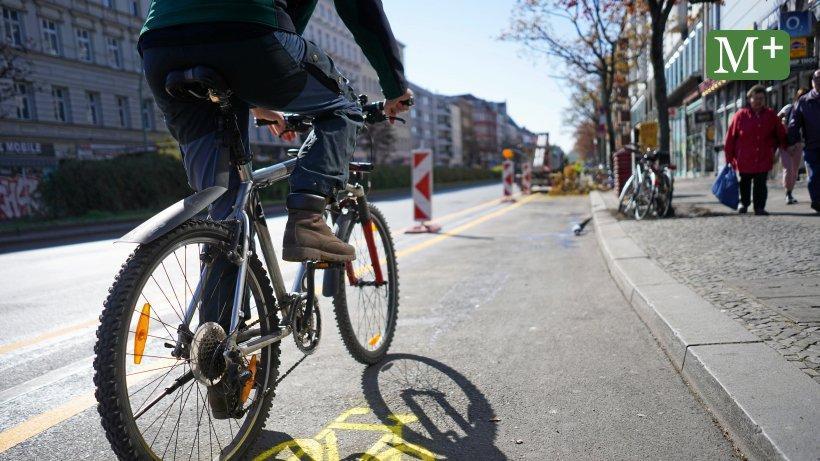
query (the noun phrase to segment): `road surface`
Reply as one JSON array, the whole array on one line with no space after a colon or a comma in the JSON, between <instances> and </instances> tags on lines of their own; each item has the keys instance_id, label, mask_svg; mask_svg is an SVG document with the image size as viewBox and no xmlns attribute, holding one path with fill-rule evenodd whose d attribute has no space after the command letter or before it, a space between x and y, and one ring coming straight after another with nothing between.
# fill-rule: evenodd
<instances>
[{"instance_id":1,"label":"road surface","mask_svg":"<svg viewBox=\"0 0 820 461\"><path fill-rule=\"evenodd\" d=\"M326 330L319 350L300 365L278 386L271 414L249 457L259 459L286 459L297 446L316 459L357 459L363 453L379 453L382 460L403 450L403 460L432 456L438 459L729 459L736 456L733 447L693 395L609 278L593 235L572 236L571 223L584 217L589 207L587 197L555 198L535 194L511 204L499 204L500 186L481 186L437 194L433 210L444 230L441 235L405 235L399 231L411 225L411 202L405 197L377 202L393 228L399 259L401 295L397 334L386 362L366 369L348 356L335 329L329 301L322 299ZM131 250L129 245L98 241L0 255L0 459L113 459L95 407L91 368L96 320L115 272ZM300 355L289 338L284 341L281 372L298 361ZM268 223L279 243L285 218L276 216ZM295 266L285 266L285 280L292 278ZM400 429L391 414L404 419Z\"/></svg>"}]
</instances>

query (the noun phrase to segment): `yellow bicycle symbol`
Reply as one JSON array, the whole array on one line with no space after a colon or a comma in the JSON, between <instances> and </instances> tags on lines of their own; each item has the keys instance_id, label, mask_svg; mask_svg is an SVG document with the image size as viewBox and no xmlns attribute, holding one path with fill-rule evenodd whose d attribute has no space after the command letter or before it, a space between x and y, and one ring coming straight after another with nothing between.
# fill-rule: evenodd
<instances>
[{"instance_id":1,"label":"yellow bicycle symbol","mask_svg":"<svg viewBox=\"0 0 820 461\"><path fill-rule=\"evenodd\" d=\"M361 456L362 461L400 461L403 455L407 455L415 459L426 461L436 460L436 455L423 447L408 442L402 438L403 427L419 420L414 414L389 415L389 419L395 421L394 425L364 423L354 423L346 421L351 417L371 414L370 408L364 407L355 407L343 413L311 439L294 439L281 443L257 456L254 461L261 461L271 459L285 459L289 461L311 460L316 461L340 461L338 442L336 431L362 431L383 433L382 437ZM286 459L276 457L290 453Z\"/></svg>"}]
</instances>

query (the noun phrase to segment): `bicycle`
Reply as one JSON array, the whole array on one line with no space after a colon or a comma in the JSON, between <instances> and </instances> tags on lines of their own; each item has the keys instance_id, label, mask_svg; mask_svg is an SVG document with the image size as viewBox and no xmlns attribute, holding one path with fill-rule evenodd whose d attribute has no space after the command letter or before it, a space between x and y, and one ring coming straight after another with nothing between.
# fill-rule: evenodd
<instances>
[{"instance_id":1,"label":"bicycle","mask_svg":"<svg viewBox=\"0 0 820 461\"><path fill-rule=\"evenodd\" d=\"M232 92L216 72L202 66L170 73L166 82L168 93L183 91L219 105L219 128L241 181L232 214L223 222L196 217L227 190L219 186L202 190L159 213L120 239L139 244L118 273L105 301L95 347L94 378L99 413L110 445L120 459L158 459L173 456L239 459L257 437L271 409L276 386L289 372L278 378L281 342L290 334L304 356L291 370L318 347L321 336L321 318L314 279L316 269L324 269L323 294L332 298L337 325L350 356L364 364L377 363L385 356L394 336L399 302L398 269L391 233L384 215L367 200L365 185L373 163L350 162L351 181L326 211L338 237L356 247L356 261L337 265L310 260L300 265L291 289L287 292L265 218L258 190L286 179L296 167L296 158L253 171L230 103ZM359 97L364 117L369 125L387 120L383 102L367 104L366 97ZM304 133L312 128L311 116L287 115L285 129ZM217 306L219 315L211 319L205 306ZM296 154L302 156L307 143Z\"/></svg>"},{"instance_id":2,"label":"bicycle","mask_svg":"<svg viewBox=\"0 0 820 461\"><path fill-rule=\"evenodd\" d=\"M668 163L668 156L658 151L649 151L642 153L636 145L627 145L623 147L634 154L640 155L634 163L631 176L624 185L619 198L619 212L625 214L632 212L635 220L641 220L654 211L655 215L661 217L668 217L672 212L672 201L674 186L673 172L677 167Z\"/></svg>"}]
</instances>

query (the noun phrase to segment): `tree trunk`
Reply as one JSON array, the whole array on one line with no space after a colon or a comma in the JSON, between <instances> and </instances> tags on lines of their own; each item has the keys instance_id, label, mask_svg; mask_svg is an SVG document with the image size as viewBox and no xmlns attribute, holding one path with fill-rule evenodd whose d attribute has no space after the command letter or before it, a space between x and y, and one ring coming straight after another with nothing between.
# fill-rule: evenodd
<instances>
[{"instance_id":1,"label":"tree trunk","mask_svg":"<svg viewBox=\"0 0 820 461\"><path fill-rule=\"evenodd\" d=\"M652 33L650 45L650 57L653 69L654 77L653 76L654 84L656 107L658 112L659 136L659 149L670 154L670 131L668 105L667 87L664 70L663 41L663 36L666 22L662 17L662 12L651 11L652 23Z\"/></svg>"},{"instance_id":2,"label":"tree trunk","mask_svg":"<svg viewBox=\"0 0 820 461\"><path fill-rule=\"evenodd\" d=\"M607 133L607 137L608 139L606 145L609 149L606 149L606 164L608 167L612 167L612 157L615 151L615 133L612 113L611 100L611 85L607 84L607 78L604 76L602 83L601 96L602 106L604 109Z\"/></svg>"}]
</instances>

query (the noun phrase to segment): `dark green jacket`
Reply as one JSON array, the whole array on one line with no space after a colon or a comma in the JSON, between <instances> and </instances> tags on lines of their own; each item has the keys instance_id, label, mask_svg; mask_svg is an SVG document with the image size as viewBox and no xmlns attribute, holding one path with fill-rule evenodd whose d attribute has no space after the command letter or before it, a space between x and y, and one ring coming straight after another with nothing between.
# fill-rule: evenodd
<instances>
[{"instance_id":1,"label":"dark green jacket","mask_svg":"<svg viewBox=\"0 0 820 461\"><path fill-rule=\"evenodd\" d=\"M316 6L318 0L152 0L142 32L183 24L217 22L248 22L277 27L277 9L284 10L291 18L299 34L303 33ZM398 46L384 12L381 0L334 0L337 12L378 74L381 86L386 97L391 99L402 95L407 87Z\"/></svg>"}]
</instances>

